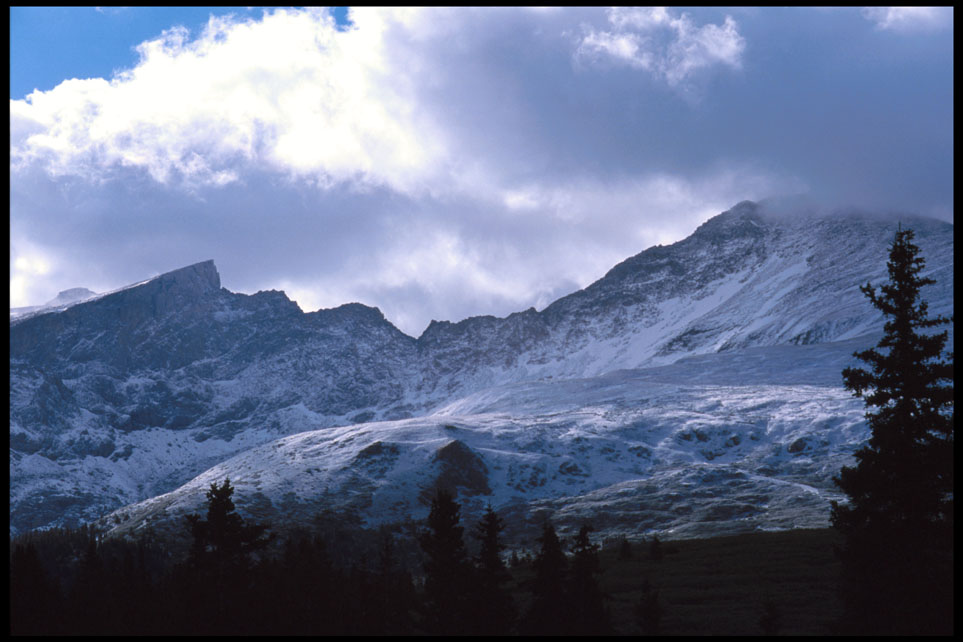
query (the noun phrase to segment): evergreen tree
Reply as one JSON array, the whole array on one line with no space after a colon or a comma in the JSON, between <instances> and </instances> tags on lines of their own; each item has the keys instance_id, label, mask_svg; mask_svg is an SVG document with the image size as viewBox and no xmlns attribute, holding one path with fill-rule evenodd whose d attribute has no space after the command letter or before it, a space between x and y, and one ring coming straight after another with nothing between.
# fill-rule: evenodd
<instances>
[{"instance_id":1,"label":"evergreen tree","mask_svg":"<svg viewBox=\"0 0 963 642\"><path fill-rule=\"evenodd\" d=\"M570 583L570 597L572 628L571 632L576 635L597 635L609 633L609 618L604 606L603 595L599 586L597 577L600 567L598 552L599 546L592 543L589 534L592 530L591 526L583 525L575 539L572 550L571 578Z\"/></svg>"},{"instance_id":2,"label":"evergreen tree","mask_svg":"<svg viewBox=\"0 0 963 642\"><path fill-rule=\"evenodd\" d=\"M266 525L254 524L247 524L236 511L232 498L234 490L228 478L219 486L213 482L206 494L208 505L206 519L202 519L195 513L184 518L193 538L191 559L194 564L210 566L222 570L239 567L246 567L251 560L251 555L265 548L269 542Z\"/></svg>"},{"instance_id":3,"label":"evergreen tree","mask_svg":"<svg viewBox=\"0 0 963 642\"><path fill-rule=\"evenodd\" d=\"M254 560L252 555L264 549L270 542L266 525L247 524L236 511L232 498L234 490L228 478L219 486L214 482L206 493L208 505L206 520L195 514L185 516L185 525L189 530L193 539L187 566L182 572L180 578L189 600L187 628L193 633L212 633L245 632L245 625L255 614L252 602L254 583Z\"/></svg>"},{"instance_id":4,"label":"evergreen tree","mask_svg":"<svg viewBox=\"0 0 963 642\"><path fill-rule=\"evenodd\" d=\"M533 562L535 577L532 584L532 603L524 621L522 633L532 635L567 635L570 631L569 602L567 590L568 567L567 560L553 525L546 520L542 534L537 540L540 545L539 551Z\"/></svg>"},{"instance_id":5,"label":"evergreen tree","mask_svg":"<svg viewBox=\"0 0 963 642\"><path fill-rule=\"evenodd\" d=\"M856 467L844 467L834 481L849 497L848 504L832 503L831 523L846 537L841 554L844 576L845 627L851 632L880 633L920 633L945 631L951 624L952 567L953 491L952 359L943 358L947 333L930 330L952 321L943 317L929 318L927 302L920 300L920 288L935 281L921 276L925 263L913 241L914 231L900 229L895 236L888 261L889 281L877 291L868 283L860 289L887 318L883 337L876 348L854 354L871 369L848 368L843 371L844 385L865 401L872 435L867 445L855 453Z\"/></svg>"},{"instance_id":6,"label":"evergreen tree","mask_svg":"<svg viewBox=\"0 0 963 642\"><path fill-rule=\"evenodd\" d=\"M504 527L504 522L488 504L485 514L475 528L474 537L480 542L480 549L476 561L476 576L477 580L474 599L474 609L478 632L487 635L505 635L510 632L516 613L512 597L504 586L512 579L500 555L504 548L500 540L500 534Z\"/></svg>"},{"instance_id":7,"label":"evergreen tree","mask_svg":"<svg viewBox=\"0 0 963 642\"><path fill-rule=\"evenodd\" d=\"M426 530L418 539L425 556L424 568L425 580L424 627L429 634L452 635L471 633L468 592L471 585L469 564L463 538L463 528L460 524L460 507L448 491L438 488L432 502Z\"/></svg>"},{"instance_id":8,"label":"evergreen tree","mask_svg":"<svg viewBox=\"0 0 963 642\"><path fill-rule=\"evenodd\" d=\"M413 590L410 575L399 567L393 535L385 529L381 534L381 545L379 549L375 579L373 622L373 635L394 635L411 634L412 624L409 613L413 603Z\"/></svg>"}]
</instances>

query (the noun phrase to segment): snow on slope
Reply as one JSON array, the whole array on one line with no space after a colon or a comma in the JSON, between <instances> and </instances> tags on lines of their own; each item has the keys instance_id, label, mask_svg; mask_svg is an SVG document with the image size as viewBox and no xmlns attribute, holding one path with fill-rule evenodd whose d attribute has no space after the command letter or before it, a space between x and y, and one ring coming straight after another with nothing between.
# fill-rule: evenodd
<instances>
[{"instance_id":1,"label":"snow on slope","mask_svg":"<svg viewBox=\"0 0 963 642\"><path fill-rule=\"evenodd\" d=\"M94 292L85 288L72 288L61 292L53 299L41 305L35 306L29 306L10 309L10 315L11 321L33 314L43 312L48 312L65 309L70 306L85 301L90 300L98 295Z\"/></svg>"},{"instance_id":2,"label":"snow on slope","mask_svg":"<svg viewBox=\"0 0 963 642\"><path fill-rule=\"evenodd\" d=\"M602 537L625 533L659 532L663 537L691 537L749 530L826 526L830 500L841 498L829 479L867 437L862 405L838 385L839 367L850 363L852 348L865 346L865 339L837 344L759 348L750 354L717 354L698 358L687 366L625 370L594 378L509 384L475 393L415 419L361 424L300 433L255 448L216 465L176 491L116 511L102 522L123 532L141 527L148 515L156 528L175 515L202 510L204 492L212 483L231 478L241 510L278 525L296 516L306 520L323 508L352 511L371 525L425 518L432 489L439 484L456 490L466 521L475 520L489 503L504 515L512 516L508 537L518 543L529 542L547 516L565 533L591 521ZM739 367L748 380L740 385L712 382Z\"/></svg>"},{"instance_id":3,"label":"snow on slope","mask_svg":"<svg viewBox=\"0 0 963 642\"><path fill-rule=\"evenodd\" d=\"M532 427L567 412L578 426L581 408L609 407L591 391L613 391L610 377L622 377L651 392L653 417L664 411L666 424L682 420L669 412L674 404L711 418L699 398L746 395L765 405L774 397L797 403L797 386L848 418L838 375L852 350L874 344L863 336L880 330L883 321L858 290L860 283L885 281L886 253L897 221L850 214L819 218L773 217L766 207L746 202L706 222L691 237L670 246L651 248L619 264L597 282L540 310L433 324L417 339L402 334L376 309L356 304L305 314L280 291L241 295L220 288L220 277L210 260L54 312L11 322L11 529L87 521L121 506L173 491L213 466L284 437L316 430L431 431L448 417L462 427L497 426L494 449L535 457L508 427L506 416ZM735 465L718 453L712 461L667 458L683 468L650 470L644 477L609 479L599 461L572 460L588 476L558 472L545 480L546 495L527 490L522 504L564 512L605 498L608 488L645 488L663 478L685 490L691 470ZM935 314L952 313L952 225L924 219L902 219L912 223L936 284L923 291ZM368 493L363 477L342 474L359 486L333 477L329 499ZM785 495L800 488L763 472L744 472L748 489L763 483ZM800 483L822 489L832 472L828 468ZM456 445L440 459L477 461ZM825 521L826 497L820 497L815 515ZM611 401L615 408L635 408L636 401ZM485 477L493 493L505 485ZM393 485L405 469L391 468ZM817 429L832 432L837 425L825 422ZM417 498L407 500L412 511L419 511ZM826 455L838 469L836 450ZM271 507L281 500L264 495ZM828 441L849 444L847 436Z\"/></svg>"}]
</instances>

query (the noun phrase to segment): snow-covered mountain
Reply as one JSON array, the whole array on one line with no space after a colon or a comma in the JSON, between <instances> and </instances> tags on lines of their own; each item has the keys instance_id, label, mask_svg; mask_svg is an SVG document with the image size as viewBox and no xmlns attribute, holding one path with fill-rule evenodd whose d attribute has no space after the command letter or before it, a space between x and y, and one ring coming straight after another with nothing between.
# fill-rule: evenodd
<instances>
[{"instance_id":1,"label":"snow-covered mountain","mask_svg":"<svg viewBox=\"0 0 963 642\"><path fill-rule=\"evenodd\" d=\"M95 518L120 507L105 523L124 529L198 509L210 481L231 477L240 507L275 524L329 508L351 510L368 522L424 517L427 496L437 483L453 487L468 516L488 504L517 518L518 529L550 516L564 528L590 518L598 529L657 530L679 536L755 528L825 525L834 474L867 436L860 403L842 388L840 374L854 351L876 343L883 321L858 290L859 284L883 282L896 219L845 212L822 217L776 214L764 205L745 202L715 217L678 244L650 248L616 266L599 281L538 311L431 324L417 340L400 332L377 310L357 303L305 314L281 292L233 293L222 288L213 262L200 263L60 310L11 320L11 529L20 529ZM902 225L913 227L935 285L923 291L935 315L952 313L952 224L903 216Z\"/></svg>"},{"instance_id":2,"label":"snow-covered mountain","mask_svg":"<svg viewBox=\"0 0 963 642\"><path fill-rule=\"evenodd\" d=\"M10 313L11 320L28 315L43 312L47 312L65 308L78 302L85 301L97 296L97 293L82 287L78 287L62 291L53 299L42 305L11 308Z\"/></svg>"}]
</instances>

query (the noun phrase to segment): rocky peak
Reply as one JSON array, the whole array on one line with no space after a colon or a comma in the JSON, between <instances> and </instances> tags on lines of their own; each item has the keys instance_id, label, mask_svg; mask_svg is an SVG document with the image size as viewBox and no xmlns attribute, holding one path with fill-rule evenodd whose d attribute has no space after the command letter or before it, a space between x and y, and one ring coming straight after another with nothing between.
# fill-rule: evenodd
<instances>
[{"instance_id":1,"label":"rocky peak","mask_svg":"<svg viewBox=\"0 0 963 642\"><path fill-rule=\"evenodd\" d=\"M77 346L83 342L88 346L82 354L100 354L107 362L127 367L131 344L148 323L176 315L181 322L187 322L198 308L209 307L213 297L220 291L220 279L213 262L209 260L163 274L146 281L95 297L63 309L51 308L49 313L42 312L11 323L10 341L12 358L33 358L43 362L59 361L70 355L67 360L78 361Z\"/></svg>"},{"instance_id":2,"label":"rocky peak","mask_svg":"<svg viewBox=\"0 0 963 642\"><path fill-rule=\"evenodd\" d=\"M376 325L390 324L379 308L353 302L329 309L321 309L309 314L324 324L354 324L358 323Z\"/></svg>"},{"instance_id":3,"label":"rocky peak","mask_svg":"<svg viewBox=\"0 0 963 642\"><path fill-rule=\"evenodd\" d=\"M190 291L199 294L207 292L218 291L221 287L219 274L212 260L207 260L160 275L153 280L166 289L176 288L185 291Z\"/></svg>"},{"instance_id":4,"label":"rocky peak","mask_svg":"<svg viewBox=\"0 0 963 642\"><path fill-rule=\"evenodd\" d=\"M168 272L147 281L118 291L104 297L100 300L107 306L124 310L137 316L144 315L157 318L176 312L180 313L193 307L220 291L220 278L212 259Z\"/></svg>"},{"instance_id":5,"label":"rocky peak","mask_svg":"<svg viewBox=\"0 0 963 642\"><path fill-rule=\"evenodd\" d=\"M96 295L96 293L86 288L78 287L62 291L53 299L44 305L50 307L66 305L75 302L90 298Z\"/></svg>"},{"instance_id":6,"label":"rocky peak","mask_svg":"<svg viewBox=\"0 0 963 642\"><path fill-rule=\"evenodd\" d=\"M729 210L706 221L689 237L679 244L708 244L716 245L735 239L753 240L764 236L767 226L761 214L761 208L755 203L751 201L743 201Z\"/></svg>"}]
</instances>

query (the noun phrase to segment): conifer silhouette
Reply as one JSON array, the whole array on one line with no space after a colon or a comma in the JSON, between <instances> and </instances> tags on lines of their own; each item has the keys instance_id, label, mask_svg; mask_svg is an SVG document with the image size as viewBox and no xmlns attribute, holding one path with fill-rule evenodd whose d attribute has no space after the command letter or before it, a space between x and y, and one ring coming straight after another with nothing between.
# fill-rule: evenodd
<instances>
[{"instance_id":1,"label":"conifer silhouette","mask_svg":"<svg viewBox=\"0 0 963 642\"><path fill-rule=\"evenodd\" d=\"M582 526L573 544L570 585L570 597L572 628L572 633L576 635L603 635L609 633L609 618L604 605L604 597L598 583L597 576L600 570L600 564L597 545L591 542L590 535L592 527L586 524Z\"/></svg>"},{"instance_id":2,"label":"conifer silhouette","mask_svg":"<svg viewBox=\"0 0 963 642\"><path fill-rule=\"evenodd\" d=\"M928 315L928 304L919 297L921 288L935 281L921 275L925 265L910 229L899 229L891 246L888 265L889 281L877 291L868 283L860 289L887 318L878 347L853 354L871 369L847 368L842 372L846 387L865 400L872 435L867 445L855 453L857 465L843 468L834 481L850 497L847 503L832 502L831 521L846 538L841 554L844 575L845 631L861 633L899 634L944 632L952 626L952 573L953 493L953 422L952 357L945 358L943 352L948 333L931 330L952 320Z\"/></svg>"},{"instance_id":3,"label":"conifer silhouette","mask_svg":"<svg viewBox=\"0 0 963 642\"><path fill-rule=\"evenodd\" d=\"M522 633L532 635L568 635L570 620L569 598L567 589L568 571L568 563L554 527L551 522L545 521L542 534L537 540L541 547L533 563L535 575L532 585L532 603L524 621Z\"/></svg>"},{"instance_id":4,"label":"conifer silhouette","mask_svg":"<svg viewBox=\"0 0 963 642\"><path fill-rule=\"evenodd\" d=\"M474 531L474 538L480 542L480 549L475 561L477 582L473 598L473 608L479 634L489 635L507 635L511 630L516 614L513 600L505 585L512 579L500 555L504 548L500 540L500 534L504 527L504 523L489 504L484 514Z\"/></svg>"},{"instance_id":5,"label":"conifer silhouette","mask_svg":"<svg viewBox=\"0 0 963 642\"><path fill-rule=\"evenodd\" d=\"M463 528L460 524L460 507L446 489L438 488L432 501L426 531L420 536L419 543L425 556L424 567L425 574L424 627L429 634L446 635L471 634L469 607L470 568L463 538Z\"/></svg>"},{"instance_id":6,"label":"conifer silhouette","mask_svg":"<svg viewBox=\"0 0 963 642\"><path fill-rule=\"evenodd\" d=\"M187 627L194 633L244 633L244 623L252 614L253 605L248 604L252 596L253 554L264 549L270 543L266 525L246 523L236 511L232 498L234 490L228 478L219 486L213 482L206 494L208 508L205 520L196 514L187 515L184 522L193 539L187 566L180 579L186 583L185 593L192 597Z\"/></svg>"}]
</instances>

